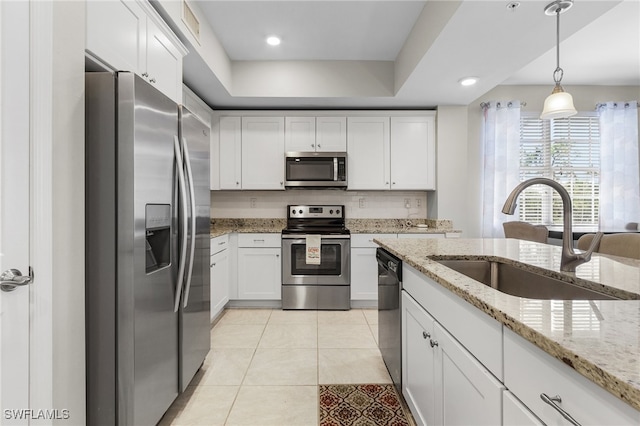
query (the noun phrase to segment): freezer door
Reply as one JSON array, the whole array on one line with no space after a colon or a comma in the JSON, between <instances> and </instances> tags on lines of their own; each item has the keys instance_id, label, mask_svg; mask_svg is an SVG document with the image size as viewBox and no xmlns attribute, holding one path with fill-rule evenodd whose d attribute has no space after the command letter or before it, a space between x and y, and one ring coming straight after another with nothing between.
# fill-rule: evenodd
<instances>
[{"instance_id":1,"label":"freezer door","mask_svg":"<svg viewBox=\"0 0 640 426\"><path fill-rule=\"evenodd\" d=\"M145 81L131 73L118 73L118 174L117 178L118 196L118 338L119 424L136 425L157 423L178 394L178 314L174 311L175 283L175 250L171 235L175 220L171 216L173 199L174 141L178 134L178 106ZM153 259L149 258L150 247L155 250Z\"/></svg>"},{"instance_id":2,"label":"freezer door","mask_svg":"<svg viewBox=\"0 0 640 426\"><path fill-rule=\"evenodd\" d=\"M209 175L210 165L210 129L186 108L181 107L180 134L187 176L189 208L188 227L189 231L187 248L188 260L187 265L192 268L185 273L185 285L180 306L180 387L184 391L202 364L210 348L210 207L210 190Z\"/></svg>"}]
</instances>

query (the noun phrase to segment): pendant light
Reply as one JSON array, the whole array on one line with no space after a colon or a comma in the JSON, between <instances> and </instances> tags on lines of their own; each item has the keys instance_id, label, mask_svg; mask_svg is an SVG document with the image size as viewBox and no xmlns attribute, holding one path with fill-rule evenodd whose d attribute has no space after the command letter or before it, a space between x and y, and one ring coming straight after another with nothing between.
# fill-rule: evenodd
<instances>
[{"instance_id":1,"label":"pendant light","mask_svg":"<svg viewBox=\"0 0 640 426\"><path fill-rule=\"evenodd\" d=\"M551 95L547 97L544 103L544 107L540 117L542 119L552 119L569 117L578 114L574 106L572 96L564 90L560 84L563 76L563 71L560 65L560 55L559 50L560 36L560 14L569 9L573 4L573 0L557 0L544 7L545 14L551 16L556 14L556 28L557 50L556 52L557 66L553 74L555 85Z\"/></svg>"}]
</instances>

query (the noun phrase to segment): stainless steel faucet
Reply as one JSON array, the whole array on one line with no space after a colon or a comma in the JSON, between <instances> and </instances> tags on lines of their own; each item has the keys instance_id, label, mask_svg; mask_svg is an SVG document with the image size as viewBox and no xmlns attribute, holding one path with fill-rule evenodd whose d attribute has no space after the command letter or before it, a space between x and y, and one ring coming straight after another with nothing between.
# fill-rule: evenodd
<instances>
[{"instance_id":1,"label":"stainless steel faucet","mask_svg":"<svg viewBox=\"0 0 640 426\"><path fill-rule=\"evenodd\" d=\"M532 185L539 184L544 184L556 190L562 199L563 207L563 238L560 270L568 272L574 272L577 266L590 260L593 252L599 245L601 239L604 234L601 232L597 232L590 246L587 251L576 253L573 248L572 223L572 203L569 194L563 186L556 181L546 178L533 178L520 183L514 188L507 198L503 207L502 212L506 214L513 215L516 207L517 198L524 189Z\"/></svg>"}]
</instances>

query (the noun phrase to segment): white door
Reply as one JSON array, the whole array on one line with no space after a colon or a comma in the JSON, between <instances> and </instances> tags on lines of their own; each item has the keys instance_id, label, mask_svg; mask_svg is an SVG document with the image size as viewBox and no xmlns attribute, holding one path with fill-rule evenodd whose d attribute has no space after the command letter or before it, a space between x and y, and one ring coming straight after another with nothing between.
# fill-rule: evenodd
<instances>
[{"instance_id":1,"label":"white door","mask_svg":"<svg viewBox=\"0 0 640 426\"><path fill-rule=\"evenodd\" d=\"M2 282L13 281L19 283L25 279L15 275L21 273L28 276L29 266L30 170L29 71L29 39L28 35L29 21L29 2L0 2L0 219L0 272L15 270L2 277ZM0 411L2 424L28 424L28 420L21 420L29 406L29 347L30 285L16 286L8 284L1 286L0 298Z\"/></svg>"},{"instance_id":2,"label":"white door","mask_svg":"<svg viewBox=\"0 0 640 426\"><path fill-rule=\"evenodd\" d=\"M347 126L348 178L348 190L383 190L390 189L390 148L389 117L348 117Z\"/></svg>"}]
</instances>

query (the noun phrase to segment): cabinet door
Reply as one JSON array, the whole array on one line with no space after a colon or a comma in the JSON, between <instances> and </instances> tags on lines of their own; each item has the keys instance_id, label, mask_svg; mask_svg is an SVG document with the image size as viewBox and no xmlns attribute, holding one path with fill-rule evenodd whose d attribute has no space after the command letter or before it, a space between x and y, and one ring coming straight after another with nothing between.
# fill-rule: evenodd
<instances>
[{"instance_id":1,"label":"cabinet door","mask_svg":"<svg viewBox=\"0 0 640 426\"><path fill-rule=\"evenodd\" d=\"M508 390L503 391L503 425L509 426L509 425L532 426L544 426L544 423L542 422Z\"/></svg>"},{"instance_id":2,"label":"cabinet door","mask_svg":"<svg viewBox=\"0 0 640 426\"><path fill-rule=\"evenodd\" d=\"M391 190L435 190L435 117L392 117L390 126L391 142Z\"/></svg>"},{"instance_id":3,"label":"cabinet door","mask_svg":"<svg viewBox=\"0 0 640 426\"><path fill-rule=\"evenodd\" d=\"M343 152L347 151L347 144L346 117L316 117L316 151L333 152Z\"/></svg>"},{"instance_id":4,"label":"cabinet door","mask_svg":"<svg viewBox=\"0 0 640 426\"><path fill-rule=\"evenodd\" d=\"M284 117L242 117L242 189L266 190L284 189Z\"/></svg>"},{"instance_id":5,"label":"cabinet door","mask_svg":"<svg viewBox=\"0 0 640 426\"><path fill-rule=\"evenodd\" d=\"M219 162L220 184L220 189L238 190L241 189L241 165L242 161L241 138L241 117L221 117L219 121Z\"/></svg>"},{"instance_id":6,"label":"cabinet door","mask_svg":"<svg viewBox=\"0 0 640 426\"><path fill-rule=\"evenodd\" d=\"M435 414L436 418L436 423L446 425L500 425L502 420L502 393L505 387L481 364L442 327L436 322L433 339L437 343L435 355L436 387L440 389L436 394Z\"/></svg>"},{"instance_id":7,"label":"cabinet door","mask_svg":"<svg viewBox=\"0 0 640 426\"><path fill-rule=\"evenodd\" d=\"M256 299L281 300L281 267L280 248L238 248L238 295L239 299Z\"/></svg>"},{"instance_id":8,"label":"cabinet door","mask_svg":"<svg viewBox=\"0 0 640 426\"><path fill-rule=\"evenodd\" d=\"M210 265L211 271L210 275L211 285L211 320L213 320L223 309L229 298L229 251L225 249L211 256L211 261Z\"/></svg>"},{"instance_id":9,"label":"cabinet door","mask_svg":"<svg viewBox=\"0 0 640 426\"><path fill-rule=\"evenodd\" d=\"M377 281L378 277L377 270L377 262L375 256L376 252L376 248L357 248L351 247L351 300L377 300L378 296L377 287Z\"/></svg>"},{"instance_id":10,"label":"cabinet door","mask_svg":"<svg viewBox=\"0 0 640 426\"><path fill-rule=\"evenodd\" d=\"M389 117L348 117L347 140L348 164L348 190L382 190L390 188L390 160Z\"/></svg>"},{"instance_id":11,"label":"cabinet door","mask_svg":"<svg viewBox=\"0 0 640 426\"><path fill-rule=\"evenodd\" d=\"M307 152L316 150L316 117L285 117L285 152Z\"/></svg>"},{"instance_id":12,"label":"cabinet door","mask_svg":"<svg viewBox=\"0 0 640 426\"><path fill-rule=\"evenodd\" d=\"M438 390L435 386L434 356L435 352L428 342L433 336L434 320L403 290L402 295L402 381L403 395L418 425L436 425L435 408L436 393Z\"/></svg>"},{"instance_id":13,"label":"cabinet door","mask_svg":"<svg viewBox=\"0 0 640 426\"><path fill-rule=\"evenodd\" d=\"M177 103L180 103L182 98L181 88L182 82L182 56L158 26L149 18L147 22L146 53L146 77L148 81ZM141 75L145 76L145 72Z\"/></svg>"},{"instance_id":14,"label":"cabinet door","mask_svg":"<svg viewBox=\"0 0 640 426\"><path fill-rule=\"evenodd\" d=\"M86 1L86 50L99 59L114 70L128 71L141 74L145 67L145 59L144 55L147 17L141 7L134 1L118 0L120 1Z\"/></svg>"}]
</instances>

